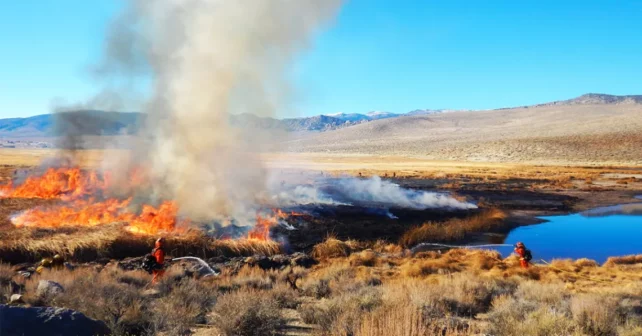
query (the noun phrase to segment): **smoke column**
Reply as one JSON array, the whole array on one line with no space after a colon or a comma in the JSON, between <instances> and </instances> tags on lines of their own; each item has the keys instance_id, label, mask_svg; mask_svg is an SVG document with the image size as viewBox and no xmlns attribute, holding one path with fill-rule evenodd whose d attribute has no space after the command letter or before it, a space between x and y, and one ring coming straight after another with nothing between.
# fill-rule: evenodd
<instances>
[{"instance_id":1,"label":"smoke column","mask_svg":"<svg viewBox=\"0 0 642 336\"><path fill-rule=\"evenodd\" d=\"M197 220L232 217L238 220L249 215L248 222L255 215L251 210L259 200L266 197L266 173L258 155L269 139L230 126L230 115L247 112L267 116L272 115L286 103L290 90L286 81L288 66L292 64L296 55L307 47L311 39L337 12L341 4L339 0L172 0L160 1L134 0L115 21L107 36L103 61L97 70L104 75L141 77L151 79L150 101L143 107L148 116L136 157L151 169L157 196L176 200L183 214Z\"/></svg>"}]
</instances>

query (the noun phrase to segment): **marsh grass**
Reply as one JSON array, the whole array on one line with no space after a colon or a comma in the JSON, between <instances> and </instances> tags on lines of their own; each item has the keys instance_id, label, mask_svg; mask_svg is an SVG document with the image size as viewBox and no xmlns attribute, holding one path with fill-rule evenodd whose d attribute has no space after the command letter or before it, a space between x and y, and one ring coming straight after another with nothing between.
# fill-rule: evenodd
<instances>
[{"instance_id":1,"label":"marsh grass","mask_svg":"<svg viewBox=\"0 0 642 336\"><path fill-rule=\"evenodd\" d=\"M490 209L469 217L463 218L455 218L442 223L428 222L413 228L404 233L400 239L399 244L405 247L412 247L423 242L450 242L460 240L473 233L480 232L487 232L495 230L499 228L503 225L506 214L500 210L496 209Z\"/></svg>"}]
</instances>

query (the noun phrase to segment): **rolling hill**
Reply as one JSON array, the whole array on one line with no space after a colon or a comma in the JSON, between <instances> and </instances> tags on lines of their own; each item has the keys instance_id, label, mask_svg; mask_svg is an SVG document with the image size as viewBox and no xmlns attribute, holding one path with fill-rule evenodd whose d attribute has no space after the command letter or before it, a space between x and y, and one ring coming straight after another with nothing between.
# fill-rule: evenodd
<instances>
[{"instance_id":1,"label":"rolling hill","mask_svg":"<svg viewBox=\"0 0 642 336\"><path fill-rule=\"evenodd\" d=\"M43 138L55 136L62 134L89 135L105 135L109 136L126 134L127 135L135 134L144 118L141 113L108 112L102 111L88 110L86 111L78 111L41 115L25 118L16 118L0 119L0 137L5 138Z\"/></svg>"},{"instance_id":2,"label":"rolling hill","mask_svg":"<svg viewBox=\"0 0 642 336\"><path fill-rule=\"evenodd\" d=\"M281 135L285 132L291 132L273 148L280 151L348 154L391 155L416 156L428 159L509 162L633 163L642 165L642 96L618 96L602 94L587 94L573 99L528 106L482 111L417 110L402 114L383 113L322 115L303 118L275 119L246 114L232 116L231 123L237 127L258 128ZM134 135L145 119L145 114L95 111L78 111L57 114L55 118L50 114L26 118L0 119L0 140L9 142L9 147L15 144L8 139L48 139L61 134L107 136Z\"/></svg>"},{"instance_id":3,"label":"rolling hill","mask_svg":"<svg viewBox=\"0 0 642 336\"><path fill-rule=\"evenodd\" d=\"M445 160L497 161L518 162L575 162L590 163L594 162L631 163L642 164L642 96L616 96L600 94L589 94L570 100L524 107L482 111L454 112L429 115L414 115L374 121L341 129L299 137L288 142L287 149L291 151L306 152L417 156L430 159Z\"/></svg>"}]
</instances>

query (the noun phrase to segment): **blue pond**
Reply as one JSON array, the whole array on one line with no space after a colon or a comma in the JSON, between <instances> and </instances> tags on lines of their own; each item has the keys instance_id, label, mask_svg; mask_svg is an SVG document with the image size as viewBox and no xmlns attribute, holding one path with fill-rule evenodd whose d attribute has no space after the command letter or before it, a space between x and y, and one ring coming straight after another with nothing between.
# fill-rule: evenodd
<instances>
[{"instance_id":1,"label":"blue pond","mask_svg":"<svg viewBox=\"0 0 642 336\"><path fill-rule=\"evenodd\" d=\"M560 258L589 258L601 263L605 262L608 257L635 254L642 254L642 204L630 204L599 208L577 214L558 216L540 217L548 222L540 224L520 227L512 230L503 242L510 245L522 240L533 253L533 261L537 263L541 259L548 261ZM497 250L504 256L508 256L512 251L512 247L498 247Z\"/></svg>"}]
</instances>

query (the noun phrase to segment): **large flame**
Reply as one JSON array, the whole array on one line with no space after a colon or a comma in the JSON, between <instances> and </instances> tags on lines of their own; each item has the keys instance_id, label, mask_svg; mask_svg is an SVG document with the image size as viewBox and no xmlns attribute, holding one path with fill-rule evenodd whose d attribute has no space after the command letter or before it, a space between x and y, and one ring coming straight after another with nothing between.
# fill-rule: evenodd
<instances>
[{"instance_id":1,"label":"large flame","mask_svg":"<svg viewBox=\"0 0 642 336\"><path fill-rule=\"evenodd\" d=\"M78 168L50 168L42 176L30 176L21 184L14 187L13 182L0 187L3 197L26 198L33 198L73 200L92 195L105 190L107 186L106 179L102 178L95 172L84 173Z\"/></svg>"},{"instance_id":2,"label":"large flame","mask_svg":"<svg viewBox=\"0 0 642 336\"><path fill-rule=\"evenodd\" d=\"M109 172L100 173L74 168L50 168L41 175L27 177L25 181L16 185L12 182L0 187L0 198L26 198L59 199L58 203L27 210L13 216L11 220L14 225L20 227L41 227L54 228L66 226L93 226L117 222L127 223L126 229L132 233L143 234L155 234L167 232L182 232L189 223L189 219L179 219L179 208L175 201L165 201L157 207L145 204L139 205L133 204L131 196L124 198L109 197L110 189L115 187L126 194L132 195L135 190L145 188L148 183L143 169L136 169L130 172L126 185L116 185ZM283 222L287 217L304 215L296 212L287 213L279 209L272 209L271 213L261 212L257 214L255 226L247 233L247 239L264 240L271 240L270 232L273 227Z\"/></svg>"},{"instance_id":3,"label":"large flame","mask_svg":"<svg viewBox=\"0 0 642 336\"><path fill-rule=\"evenodd\" d=\"M105 197L111 185L111 179L109 173L99 174L94 171L85 171L78 168L50 168L42 175L29 177L21 184L16 186L12 183L0 187L0 194L4 197L55 199L62 200L59 204L30 209L14 216L11 220L17 226L51 227L72 226L93 226L116 222L124 222L128 223L127 229L133 233L152 234L181 230L187 225L188 220L178 220L178 207L174 202L166 201L155 207L150 205L134 206L131 197L124 199L111 198ZM145 180L141 170L136 170L131 172L127 187L131 189L143 185Z\"/></svg>"}]
</instances>

